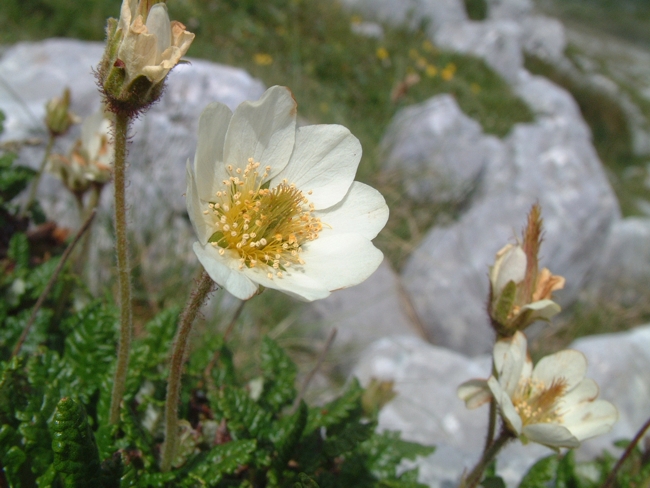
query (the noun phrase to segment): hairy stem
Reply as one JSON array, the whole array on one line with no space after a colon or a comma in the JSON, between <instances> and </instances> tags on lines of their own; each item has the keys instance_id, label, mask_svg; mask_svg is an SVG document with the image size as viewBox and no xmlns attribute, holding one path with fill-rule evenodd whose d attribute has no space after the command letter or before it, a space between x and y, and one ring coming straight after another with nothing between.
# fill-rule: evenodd
<instances>
[{"instance_id":1,"label":"hairy stem","mask_svg":"<svg viewBox=\"0 0 650 488\"><path fill-rule=\"evenodd\" d=\"M213 287L213 280L204 272L191 295L179 320L179 324L172 350L170 362L170 372L168 382L165 409L165 439L162 450L161 463L161 470L165 472L170 470L176 452L178 433L178 407L180 396L181 379L187 346L192 326L198 312L206 297Z\"/></svg>"},{"instance_id":2,"label":"hairy stem","mask_svg":"<svg viewBox=\"0 0 650 488\"><path fill-rule=\"evenodd\" d=\"M466 478L461 486L465 488L475 488L479 483L487 466L491 463L500 451L514 436L505 427L498 438L494 440L489 447L483 454L481 458L477 464Z\"/></svg>"},{"instance_id":3,"label":"hairy stem","mask_svg":"<svg viewBox=\"0 0 650 488\"><path fill-rule=\"evenodd\" d=\"M46 165L49 158L56 138L54 135L50 134L46 148L38 171L31 185L29 195L27 200L20 211L19 217L22 218L26 215L34 201L35 200L39 184Z\"/></svg>"},{"instance_id":4,"label":"hairy stem","mask_svg":"<svg viewBox=\"0 0 650 488\"><path fill-rule=\"evenodd\" d=\"M125 388L133 326L132 317L131 288L126 219L125 177L126 169L126 148L130 118L122 113L116 113L115 118L115 132L114 136L115 148L114 173L114 195L116 246L119 293L120 317L120 335L118 349L117 366L115 374L111 400L110 415L109 420L111 424L118 424L120 417L120 405L124 394Z\"/></svg>"}]
</instances>

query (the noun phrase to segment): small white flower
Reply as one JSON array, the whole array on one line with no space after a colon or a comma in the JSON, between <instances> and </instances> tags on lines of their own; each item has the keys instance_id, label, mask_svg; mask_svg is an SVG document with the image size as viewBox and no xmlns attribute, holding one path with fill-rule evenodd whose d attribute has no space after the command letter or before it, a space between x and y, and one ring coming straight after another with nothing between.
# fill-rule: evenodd
<instances>
[{"instance_id":1,"label":"small white flower","mask_svg":"<svg viewBox=\"0 0 650 488\"><path fill-rule=\"evenodd\" d=\"M524 442L531 441L553 448L567 447L571 448L578 447L583 440L608 432L619 417L615 406L605 400L596 400L599 392L598 386L593 380L585 378L587 364L585 356L580 352L573 350L564 350L541 359L534 368L527 352L527 342L524 334L518 331L511 339L504 339L497 342L494 349L494 375L487 380L471 380L459 386L458 395L470 409L494 399L509 430Z\"/></svg>"},{"instance_id":2,"label":"small white flower","mask_svg":"<svg viewBox=\"0 0 650 488\"><path fill-rule=\"evenodd\" d=\"M161 82L169 72L180 60L189 48L194 38L194 34L185 30L185 26L177 21L170 21L166 5L162 3L156 3L147 11L149 2L145 0L123 0L118 27L122 32L122 38L118 48L117 57L124 65L127 85L140 75L144 75L154 84Z\"/></svg>"},{"instance_id":3,"label":"small white flower","mask_svg":"<svg viewBox=\"0 0 650 488\"><path fill-rule=\"evenodd\" d=\"M223 104L213 103L206 108L200 117L198 146L193 164L187 164L187 203L189 215L199 240L194 246L195 253L212 279L240 299L248 299L256 293L260 284L308 301L327 297L331 291L355 285L369 277L381 262L383 255L371 242L388 220L388 209L382 195L370 186L354 181L362 150L359 142L346 128L339 125L316 125L296 128L296 103L288 88L275 86L266 91L258 102L243 102L233 113Z\"/></svg>"}]
</instances>

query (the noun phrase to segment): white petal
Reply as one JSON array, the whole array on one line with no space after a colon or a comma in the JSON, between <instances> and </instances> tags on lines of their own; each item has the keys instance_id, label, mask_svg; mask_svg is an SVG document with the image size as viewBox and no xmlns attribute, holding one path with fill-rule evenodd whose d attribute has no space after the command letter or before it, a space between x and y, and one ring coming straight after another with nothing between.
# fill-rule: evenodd
<instances>
[{"instance_id":1,"label":"white petal","mask_svg":"<svg viewBox=\"0 0 650 488\"><path fill-rule=\"evenodd\" d=\"M194 175L191 166L189 159L186 164L186 179L187 183L186 198L187 209L189 217L198 239L202 245L207 244L209 238L214 232L214 228L210 216L203 213L203 211L208 209L208 205L200 200Z\"/></svg>"},{"instance_id":2,"label":"white petal","mask_svg":"<svg viewBox=\"0 0 650 488\"><path fill-rule=\"evenodd\" d=\"M171 29L171 24L167 10L167 6L163 3L156 3L150 10L147 16L146 25L148 32L156 36L157 42L157 58L160 58L162 53L171 45L171 38L172 34ZM156 59L156 64L160 62L161 59Z\"/></svg>"},{"instance_id":3,"label":"white petal","mask_svg":"<svg viewBox=\"0 0 650 488\"><path fill-rule=\"evenodd\" d=\"M530 318L531 321L536 320L543 320L547 321L560 312L561 308L558 304L553 301L549 299L541 300L540 301L534 302L523 307L522 310L532 310L533 313Z\"/></svg>"},{"instance_id":4,"label":"white petal","mask_svg":"<svg viewBox=\"0 0 650 488\"><path fill-rule=\"evenodd\" d=\"M487 380L479 379L475 379L464 382L457 388L457 396L466 403L467 408L472 409L476 408L488 402L492 399L492 394L487 384Z\"/></svg>"},{"instance_id":5,"label":"white petal","mask_svg":"<svg viewBox=\"0 0 650 488\"><path fill-rule=\"evenodd\" d=\"M573 448L580 446L580 441L565 427L559 424L545 423L526 425L522 430L523 435L531 441L551 447L556 448L562 447Z\"/></svg>"},{"instance_id":6,"label":"white petal","mask_svg":"<svg viewBox=\"0 0 650 488\"><path fill-rule=\"evenodd\" d=\"M361 145L357 138L345 127L338 125L314 125L299 128L296 133L295 147L288 164L271 182L271 187L276 186L285 178L289 183L293 183L305 193L312 192L308 197L317 210L327 208L341 201L348 191L356 173L362 153Z\"/></svg>"},{"instance_id":7,"label":"white petal","mask_svg":"<svg viewBox=\"0 0 650 488\"><path fill-rule=\"evenodd\" d=\"M512 338L499 340L495 345L493 358L496 372L502 388L504 388L508 395L513 394L522 378L522 373L524 369L528 370L526 363L530 361L527 352L527 342L524 334L518 331Z\"/></svg>"},{"instance_id":8,"label":"white petal","mask_svg":"<svg viewBox=\"0 0 650 488\"><path fill-rule=\"evenodd\" d=\"M513 404L511 398L505 390L501 386L496 378L493 376L488 379L488 385L499 408L503 419L514 433L520 435L522 431L522 421Z\"/></svg>"},{"instance_id":9,"label":"white petal","mask_svg":"<svg viewBox=\"0 0 650 488\"><path fill-rule=\"evenodd\" d=\"M373 239L385 225L388 219L389 211L383 196L374 188L359 182L353 182L348 193L340 203L328 209L314 212L315 216L321 219L324 227L321 236L325 236L331 233L339 234L350 233L357 233L368 239Z\"/></svg>"},{"instance_id":10,"label":"white petal","mask_svg":"<svg viewBox=\"0 0 650 488\"><path fill-rule=\"evenodd\" d=\"M597 400L595 401L581 404L581 408L576 408L564 415L562 420L564 424L572 433L577 438L581 441L589 438L609 432L614 424L618 419L618 411L614 405L604 400Z\"/></svg>"},{"instance_id":11,"label":"white petal","mask_svg":"<svg viewBox=\"0 0 650 488\"><path fill-rule=\"evenodd\" d=\"M491 274L493 277L493 284L495 296L498 296L509 281L513 281L519 283L524 280L527 263L527 258L521 246L517 245L507 245L497 253L497 258Z\"/></svg>"},{"instance_id":12,"label":"white petal","mask_svg":"<svg viewBox=\"0 0 650 488\"><path fill-rule=\"evenodd\" d=\"M220 256L217 250L210 245L204 246L197 242L193 244L193 249L199 260L212 280L236 297L242 300L246 300L252 297L258 291L258 286L237 269L239 262L230 256Z\"/></svg>"},{"instance_id":13,"label":"white petal","mask_svg":"<svg viewBox=\"0 0 650 488\"><path fill-rule=\"evenodd\" d=\"M194 162L194 167L196 174L200 198L206 201L213 200L215 192L222 187L222 181L228 177L223 160L224 143L228 127L232 114L228 107L218 102L213 102L206 107L201 114L198 127L198 142Z\"/></svg>"},{"instance_id":14,"label":"white petal","mask_svg":"<svg viewBox=\"0 0 650 488\"><path fill-rule=\"evenodd\" d=\"M584 379L574 388L563 396L559 405L559 410L565 412L578 407L583 403L592 401L596 399L599 393L599 388L595 381L588 379Z\"/></svg>"},{"instance_id":15,"label":"white petal","mask_svg":"<svg viewBox=\"0 0 650 488\"><path fill-rule=\"evenodd\" d=\"M287 164L294 148L297 105L289 89L285 87L274 86L266 91L257 102L244 102L238 106L233 115L225 138L224 161L236 168L245 168L249 158L261 163L262 167L271 166L270 179L282 170Z\"/></svg>"},{"instance_id":16,"label":"white petal","mask_svg":"<svg viewBox=\"0 0 650 488\"><path fill-rule=\"evenodd\" d=\"M296 268L292 268L283 273L283 277L281 278L274 274L270 279L267 274L275 270L265 267L256 267L254 268L244 268L242 271L248 278L265 287L278 290L303 301L312 301L324 298L330 295L330 291L323 287L323 285Z\"/></svg>"},{"instance_id":17,"label":"white petal","mask_svg":"<svg viewBox=\"0 0 650 488\"><path fill-rule=\"evenodd\" d=\"M335 235L323 236L304 245L302 257L305 261L303 268L305 274L328 290L332 291L357 285L365 280L376 270L383 260L383 254L373 245L371 241L358 234L341 234Z\"/></svg>"},{"instance_id":18,"label":"white petal","mask_svg":"<svg viewBox=\"0 0 650 488\"><path fill-rule=\"evenodd\" d=\"M532 378L541 382L548 387L555 381L562 379L565 381L566 391L570 391L584 379L587 366L587 360L583 353L573 350L564 350L543 358L536 364L532 374Z\"/></svg>"}]
</instances>

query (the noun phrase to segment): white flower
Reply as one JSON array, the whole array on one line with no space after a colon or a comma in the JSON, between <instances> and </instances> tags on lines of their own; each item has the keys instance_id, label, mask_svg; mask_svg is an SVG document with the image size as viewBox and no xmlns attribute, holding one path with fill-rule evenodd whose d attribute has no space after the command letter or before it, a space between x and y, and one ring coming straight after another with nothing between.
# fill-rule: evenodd
<instances>
[{"instance_id":1,"label":"white flower","mask_svg":"<svg viewBox=\"0 0 650 488\"><path fill-rule=\"evenodd\" d=\"M296 129L296 103L287 87L275 86L266 91L258 102L243 102L233 113L223 104L213 103L206 108L200 117L198 145L193 165L187 162L187 203L189 215L199 240L193 247L196 255L212 279L240 299L248 299L256 293L259 285L276 289L308 301L327 297L331 291L359 284L373 273L382 260L382 254L371 242L388 220L388 209L382 195L370 186L353 181L361 156L361 144L346 128L339 125L313 125Z\"/></svg>"},{"instance_id":2,"label":"white flower","mask_svg":"<svg viewBox=\"0 0 650 488\"><path fill-rule=\"evenodd\" d=\"M567 447L571 448L578 447L583 440L608 432L619 417L615 406L605 400L596 400L599 392L598 386L593 380L585 378L587 364L585 356L580 352L573 350L565 350L542 358L534 368L527 352L527 343L524 334L518 331L511 339L504 339L497 342L494 349L494 375L487 380L471 380L459 386L458 395L470 409L494 399L499 407L501 415L509 430L524 442L531 441L553 448Z\"/></svg>"},{"instance_id":3,"label":"white flower","mask_svg":"<svg viewBox=\"0 0 650 488\"><path fill-rule=\"evenodd\" d=\"M122 33L122 38L118 48L117 57L124 65L127 85L140 75L144 75L154 84L161 82L173 67L177 65L181 58L188 50L194 38L194 34L185 30L185 26L177 21L170 22L166 5L162 3L156 3L147 11L152 0L123 0L118 27Z\"/></svg>"}]
</instances>

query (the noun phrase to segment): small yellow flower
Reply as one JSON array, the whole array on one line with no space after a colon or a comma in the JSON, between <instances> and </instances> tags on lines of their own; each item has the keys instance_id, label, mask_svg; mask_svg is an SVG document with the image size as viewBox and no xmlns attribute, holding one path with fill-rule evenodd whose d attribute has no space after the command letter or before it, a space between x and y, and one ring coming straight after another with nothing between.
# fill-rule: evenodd
<instances>
[{"instance_id":1,"label":"small yellow flower","mask_svg":"<svg viewBox=\"0 0 650 488\"><path fill-rule=\"evenodd\" d=\"M418 51L414 48L411 48L409 51L409 57L414 60L421 56L420 55Z\"/></svg>"},{"instance_id":2,"label":"small yellow flower","mask_svg":"<svg viewBox=\"0 0 650 488\"><path fill-rule=\"evenodd\" d=\"M362 23L363 22L363 18L361 16L357 15L353 15L351 18L351 23L357 25Z\"/></svg>"},{"instance_id":3,"label":"small yellow flower","mask_svg":"<svg viewBox=\"0 0 650 488\"><path fill-rule=\"evenodd\" d=\"M477 94L481 91L481 87L478 83L474 82L470 84L470 91L471 89L472 93Z\"/></svg>"},{"instance_id":4,"label":"small yellow flower","mask_svg":"<svg viewBox=\"0 0 650 488\"><path fill-rule=\"evenodd\" d=\"M325 114L329 113L330 109L329 105L327 103L323 102L321 102L319 106L321 112Z\"/></svg>"},{"instance_id":5,"label":"small yellow flower","mask_svg":"<svg viewBox=\"0 0 650 488\"><path fill-rule=\"evenodd\" d=\"M434 65L428 64L426 67L425 72L427 76L432 78L436 76L438 72L438 70Z\"/></svg>"},{"instance_id":6,"label":"small yellow flower","mask_svg":"<svg viewBox=\"0 0 650 488\"><path fill-rule=\"evenodd\" d=\"M266 53L256 53L253 59L255 63L256 64L260 66L268 66L272 64L273 60L272 56Z\"/></svg>"},{"instance_id":7,"label":"small yellow flower","mask_svg":"<svg viewBox=\"0 0 650 488\"><path fill-rule=\"evenodd\" d=\"M424 40L422 44L422 48L425 52L432 53L436 51L436 49L434 45L428 40Z\"/></svg>"},{"instance_id":8,"label":"small yellow flower","mask_svg":"<svg viewBox=\"0 0 650 488\"><path fill-rule=\"evenodd\" d=\"M383 61L389 58L389 54L386 48L382 47L379 47L376 52L376 55L379 60Z\"/></svg>"},{"instance_id":9,"label":"small yellow flower","mask_svg":"<svg viewBox=\"0 0 650 488\"><path fill-rule=\"evenodd\" d=\"M421 70L424 70L427 66L429 64L425 57L419 57L416 61L416 67Z\"/></svg>"},{"instance_id":10,"label":"small yellow flower","mask_svg":"<svg viewBox=\"0 0 650 488\"><path fill-rule=\"evenodd\" d=\"M453 79L457 69L456 65L453 63L448 63L442 71L441 76L445 81L449 81Z\"/></svg>"}]
</instances>

